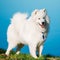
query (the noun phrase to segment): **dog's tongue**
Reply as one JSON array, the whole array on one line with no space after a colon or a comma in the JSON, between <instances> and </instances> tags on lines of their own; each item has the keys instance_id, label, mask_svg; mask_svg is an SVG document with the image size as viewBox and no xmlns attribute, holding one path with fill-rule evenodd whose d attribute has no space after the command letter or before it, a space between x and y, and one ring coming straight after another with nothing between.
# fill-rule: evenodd
<instances>
[{"instance_id":1,"label":"dog's tongue","mask_svg":"<svg viewBox=\"0 0 60 60\"><path fill-rule=\"evenodd\" d=\"M45 28L45 26L40 24L39 25L43 28Z\"/></svg>"},{"instance_id":2,"label":"dog's tongue","mask_svg":"<svg viewBox=\"0 0 60 60\"><path fill-rule=\"evenodd\" d=\"M43 25L39 25L43 28L46 26Z\"/></svg>"}]
</instances>

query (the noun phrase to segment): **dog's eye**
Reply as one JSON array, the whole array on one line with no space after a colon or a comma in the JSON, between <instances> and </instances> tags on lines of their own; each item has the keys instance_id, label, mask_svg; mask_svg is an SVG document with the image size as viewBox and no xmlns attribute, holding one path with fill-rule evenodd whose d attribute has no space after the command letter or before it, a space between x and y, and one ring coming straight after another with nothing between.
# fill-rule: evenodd
<instances>
[{"instance_id":1,"label":"dog's eye","mask_svg":"<svg viewBox=\"0 0 60 60\"><path fill-rule=\"evenodd\" d=\"M39 20L41 19L39 18L38 18Z\"/></svg>"},{"instance_id":2,"label":"dog's eye","mask_svg":"<svg viewBox=\"0 0 60 60\"><path fill-rule=\"evenodd\" d=\"M45 17L42 18L45 19Z\"/></svg>"}]
</instances>

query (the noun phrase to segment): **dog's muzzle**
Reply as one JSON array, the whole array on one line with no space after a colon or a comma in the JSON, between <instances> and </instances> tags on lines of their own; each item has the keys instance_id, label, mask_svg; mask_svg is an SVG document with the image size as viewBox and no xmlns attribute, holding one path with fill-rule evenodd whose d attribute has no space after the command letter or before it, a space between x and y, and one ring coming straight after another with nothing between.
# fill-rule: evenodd
<instances>
[{"instance_id":1,"label":"dog's muzzle","mask_svg":"<svg viewBox=\"0 0 60 60\"><path fill-rule=\"evenodd\" d=\"M42 22L42 25L45 25L45 22Z\"/></svg>"},{"instance_id":2,"label":"dog's muzzle","mask_svg":"<svg viewBox=\"0 0 60 60\"><path fill-rule=\"evenodd\" d=\"M42 24L39 23L39 25L43 28L45 28L45 24L46 26L45 22L42 22Z\"/></svg>"}]
</instances>

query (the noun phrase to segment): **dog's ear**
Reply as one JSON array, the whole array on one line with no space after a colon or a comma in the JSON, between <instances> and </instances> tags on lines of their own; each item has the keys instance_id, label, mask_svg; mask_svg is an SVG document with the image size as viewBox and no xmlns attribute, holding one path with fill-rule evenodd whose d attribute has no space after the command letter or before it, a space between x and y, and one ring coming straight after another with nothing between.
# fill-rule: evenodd
<instances>
[{"instance_id":1,"label":"dog's ear","mask_svg":"<svg viewBox=\"0 0 60 60\"><path fill-rule=\"evenodd\" d=\"M48 15L46 15L46 20L49 25L50 21Z\"/></svg>"},{"instance_id":2,"label":"dog's ear","mask_svg":"<svg viewBox=\"0 0 60 60\"><path fill-rule=\"evenodd\" d=\"M36 9L32 12L32 16L35 16L39 11L40 10Z\"/></svg>"},{"instance_id":3,"label":"dog's ear","mask_svg":"<svg viewBox=\"0 0 60 60\"><path fill-rule=\"evenodd\" d=\"M46 9L44 7L43 11L46 12Z\"/></svg>"}]
</instances>

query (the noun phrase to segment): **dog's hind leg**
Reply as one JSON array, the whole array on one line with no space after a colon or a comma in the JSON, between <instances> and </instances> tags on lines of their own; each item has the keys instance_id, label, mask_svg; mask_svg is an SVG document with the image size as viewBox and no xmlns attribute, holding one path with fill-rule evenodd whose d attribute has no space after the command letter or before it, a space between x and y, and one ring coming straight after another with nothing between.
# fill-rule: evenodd
<instances>
[{"instance_id":1,"label":"dog's hind leg","mask_svg":"<svg viewBox=\"0 0 60 60\"><path fill-rule=\"evenodd\" d=\"M29 47L30 53L32 57L37 58L36 53L36 45L31 44Z\"/></svg>"},{"instance_id":2,"label":"dog's hind leg","mask_svg":"<svg viewBox=\"0 0 60 60\"><path fill-rule=\"evenodd\" d=\"M17 46L17 44L9 43L8 48L5 54L8 56L9 56L10 51Z\"/></svg>"},{"instance_id":3,"label":"dog's hind leg","mask_svg":"<svg viewBox=\"0 0 60 60\"><path fill-rule=\"evenodd\" d=\"M18 44L17 47L16 54L18 55L20 53L20 49L25 45L21 44Z\"/></svg>"}]
</instances>

